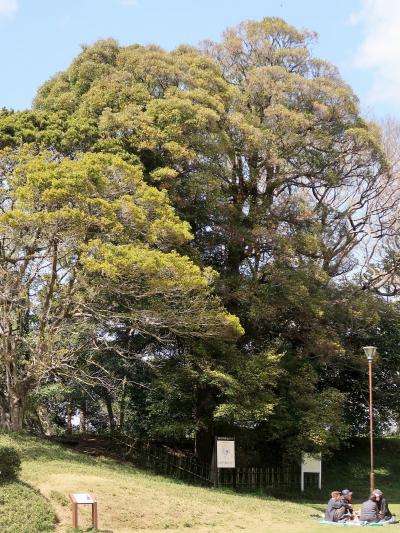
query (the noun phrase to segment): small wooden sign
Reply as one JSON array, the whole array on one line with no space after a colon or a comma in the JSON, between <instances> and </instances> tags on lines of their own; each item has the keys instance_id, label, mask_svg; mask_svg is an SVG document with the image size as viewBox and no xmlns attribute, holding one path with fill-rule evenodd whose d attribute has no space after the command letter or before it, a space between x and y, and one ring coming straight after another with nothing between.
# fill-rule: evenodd
<instances>
[{"instance_id":1,"label":"small wooden sign","mask_svg":"<svg viewBox=\"0 0 400 533\"><path fill-rule=\"evenodd\" d=\"M72 505L72 527L76 529L78 528L78 505L92 505L92 527L96 532L98 529L98 521L97 502L95 498L91 495L86 493L74 493L69 495Z\"/></svg>"}]
</instances>

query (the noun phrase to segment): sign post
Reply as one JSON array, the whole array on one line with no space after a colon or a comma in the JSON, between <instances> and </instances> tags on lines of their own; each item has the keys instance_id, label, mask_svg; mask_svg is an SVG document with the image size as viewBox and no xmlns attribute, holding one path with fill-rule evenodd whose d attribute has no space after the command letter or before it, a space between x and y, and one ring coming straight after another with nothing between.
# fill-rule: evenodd
<instances>
[{"instance_id":1,"label":"sign post","mask_svg":"<svg viewBox=\"0 0 400 533\"><path fill-rule=\"evenodd\" d=\"M75 493L69 495L72 505L72 526L74 529L78 529L78 505L92 505L92 529L97 532L98 528L98 523L97 502L94 497L89 494L83 493Z\"/></svg>"},{"instance_id":2,"label":"sign post","mask_svg":"<svg viewBox=\"0 0 400 533\"><path fill-rule=\"evenodd\" d=\"M321 454L311 455L313 454L302 453L301 472L301 492L304 492L304 477L306 473L318 473L318 487L321 491L322 475L322 463Z\"/></svg>"},{"instance_id":3,"label":"sign post","mask_svg":"<svg viewBox=\"0 0 400 533\"><path fill-rule=\"evenodd\" d=\"M215 437L214 451L213 456L213 464L214 486L218 486L218 470L221 468L228 468L233 469L233 487L236 487L236 476L235 453L235 442L234 438L220 437Z\"/></svg>"}]
</instances>

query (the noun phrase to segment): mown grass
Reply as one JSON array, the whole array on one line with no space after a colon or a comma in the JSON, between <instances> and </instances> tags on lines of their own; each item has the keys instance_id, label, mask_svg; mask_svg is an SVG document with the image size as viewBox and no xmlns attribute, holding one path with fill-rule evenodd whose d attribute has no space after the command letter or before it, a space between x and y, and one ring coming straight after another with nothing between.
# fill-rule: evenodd
<instances>
[{"instance_id":1,"label":"mown grass","mask_svg":"<svg viewBox=\"0 0 400 533\"><path fill-rule=\"evenodd\" d=\"M72 492L90 492L98 498L100 531L110 533L126 533L143 530L148 532L165 531L228 532L232 531L306 533L328 532L330 528L310 519L310 515L320 511L324 508L330 490L336 487L353 489L358 501L365 499L368 493L368 447L359 442L324 465L324 486L322 494L318 492L301 497L297 494L237 494L232 491L193 487L170 479L144 472L126 464L120 464L110 459L89 457L51 443L30 437L1 435L0 444L13 445L20 451L23 465L21 479L30 486L18 483L12 490L25 489L31 497L36 496L43 505L47 503L28 486L34 487L47 499L56 512L59 522L55 527L58 533L71 532L70 526L71 514L68 494ZM400 469L400 444L398 440L387 439L377 443L377 483L387 494L394 510L400 514L400 486L398 473ZM6 529L0 526L0 533L31 533L51 530L50 518L52 514L51 510L42 516L38 511L33 512L31 506L23 507L20 503L25 496L16 494L15 512L21 516L17 518L10 517L8 523L12 522L14 529ZM27 516L37 515L36 526L30 525L30 529L22 529L18 521ZM80 514L81 531L89 531L90 525L88 509ZM13 506L7 504L8 513Z\"/></svg>"}]
</instances>

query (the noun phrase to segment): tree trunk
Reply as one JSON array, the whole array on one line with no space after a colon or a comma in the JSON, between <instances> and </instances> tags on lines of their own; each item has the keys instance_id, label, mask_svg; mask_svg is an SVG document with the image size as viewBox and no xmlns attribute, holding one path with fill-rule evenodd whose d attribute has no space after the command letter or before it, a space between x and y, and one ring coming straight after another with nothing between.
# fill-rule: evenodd
<instances>
[{"instance_id":1,"label":"tree trunk","mask_svg":"<svg viewBox=\"0 0 400 533\"><path fill-rule=\"evenodd\" d=\"M72 403L70 402L68 402L67 411L66 424L67 422L66 433L68 434L72 434L72 420L73 412Z\"/></svg>"},{"instance_id":2,"label":"tree trunk","mask_svg":"<svg viewBox=\"0 0 400 533\"><path fill-rule=\"evenodd\" d=\"M9 414L8 403L6 399L2 395L0 398L0 429L4 431L10 431L10 418Z\"/></svg>"},{"instance_id":3,"label":"tree trunk","mask_svg":"<svg viewBox=\"0 0 400 533\"><path fill-rule=\"evenodd\" d=\"M196 456L200 462L211 463L212 456L213 452L214 442L214 433L212 427L200 427L196 433L195 440L196 438L195 447Z\"/></svg>"},{"instance_id":4,"label":"tree trunk","mask_svg":"<svg viewBox=\"0 0 400 533\"><path fill-rule=\"evenodd\" d=\"M10 391L9 405L10 423L10 427L11 431L16 432L21 432L23 428L24 408L25 398L22 397L22 394L19 394L15 391Z\"/></svg>"},{"instance_id":5,"label":"tree trunk","mask_svg":"<svg viewBox=\"0 0 400 533\"><path fill-rule=\"evenodd\" d=\"M6 395L9 420L9 430L15 432L21 432L23 428L24 408L26 403L27 393L29 389L29 384L18 375L16 360L13 350L9 348L8 353L10 354L6 359L5 367L6 373Z\"/></svg>"},{"instance_id":6,"label":"tree trunk","mask_svg":"<svg viewBox=\"0 0 400 533\"><path fill-rule=\"evenodd\" d=\"M23 428L24 414L24 409L26 401L26 395L19 393L14 390L7 390L7 396L0 406L0 429L7 431L17 432L21 432Z\"/></svg>"},{"instance_id":7,"label":"tree trunk","mask_svg":"<svg viewBox=\"0 0 400 533\"><path fill-rule=\"evenodd\" d=\"M39 428L42 436L44 436L46 433L45 427L44 426L38 409L36 409L34 413L36 417Z\"/></svg>"},{"instance_id":8,"label":"tree trunk","mask_svg":"<svg viewBox=\"0 0 400 533\"><path fill-rule=\"evenodd\" d=\"M211 463L214 441L214 432L213 413L215 406L215 400L212 388L207 386L197 390L196 415L197 420L196 421L197 429L195 439L195 453L197 458L202 462Z\"/></svg>"},{"instance_id":9,"label":"tree trunk","mask_svg":"<svg viewBox=\"0 0 400 533\"><path fill-rule=\"evenodd\" d=\"M52 425L47 410L43 407L39 406L36 410L36 414L41 428L42 433L46 436L50 436L51 434L51 427Z\"/></svg>"},{"instance_id":10,"label":"tree trunk","mask_svg":"<svg viewBox=\"0 0 400 533\"><path fill-rule=\"evenodd\" d=\"M123 432L125 421L126 398L126 378L125 376L123 381L122 388L122 393L120 403L120 410L119 425L119 429L121 433Z\"/></svg>"},{"instance_id":11,"label":"tree trunk","mask_svg":"<svg viewBox=\"0 0 400 533\"><path fill-rule=\"evenodd\" d=\"M106 406L109 419L110 433L114 433L116 428L116 423L114 414L113 409L112 400L110 396L106 395L104 400Z\"/></svg>"},{"instance_id":12,"label":"tree trunk","mask_svg":"<svg viewBox=\"0 0 400 533\"><path fill-rule=\"evenodd\" d=\"M80 411L80 433L84 435L85 433L86 435L86 405L82 405Z\"/></svg>"}]
</instances>

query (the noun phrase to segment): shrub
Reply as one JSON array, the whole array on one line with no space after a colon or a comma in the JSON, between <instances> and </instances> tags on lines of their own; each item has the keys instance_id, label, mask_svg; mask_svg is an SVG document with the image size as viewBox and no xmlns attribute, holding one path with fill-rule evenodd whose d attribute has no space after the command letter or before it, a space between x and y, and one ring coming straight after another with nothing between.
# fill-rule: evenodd
<instances>
[{"instance_id":1,"label":"shrub","mask_svg":"<svg viewBox=\"0 0 400 533\"><path fill-rule=\"evenodd\" d=\"M18 453L13 447L5 446L0 446L0 481L14 480L18 478L21 462L20 457Z\"/></svg>"}]
</instances>

